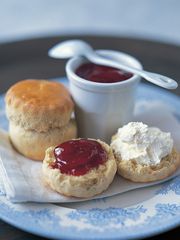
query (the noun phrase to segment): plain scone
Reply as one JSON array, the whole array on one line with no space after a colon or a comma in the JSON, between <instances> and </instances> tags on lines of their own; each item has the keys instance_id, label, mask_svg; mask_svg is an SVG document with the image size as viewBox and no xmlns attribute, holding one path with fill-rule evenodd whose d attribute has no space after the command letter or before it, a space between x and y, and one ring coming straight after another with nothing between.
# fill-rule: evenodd
<instances>
[{"instance_id":1,"label":"plain scone","mask_svg":"<svg viewBox=\"0 0 180 240\"><path fill-rule=\"evenodd\" d=\"M99 140L97 140L105 150L108 155L107 161L103 164L101 164L96 168L91 169L88 173L80 176L75 176L61 173L59 169L52 169L51 164L55 161L54 152L54 147L51 147L46 150L46 154L43 163L43 176L44 182L50 186L55 191L66 196L70 196L82 198L89 198L101 193L106 190L113 180L117 170L117 167L112 150L107 144Z\"/></svg>"},{"instance_id":2,"label":"plain scone","mask_svg":"<svg viewBox=\"0 0 180 240\"><path fill-rule=\"evenodd\" d=\"M161 180L169 176L175 172L179 166L180 164L180 156L178 152L177 152L175 148L173 148L171 153L165 157L161 159L161 163L153 166L145 165L137 163L135 159L130 160L126 161L121 159L121 155L116 153L115 149L114 151L114 155L117 163L117 168L118 174L129 180L133 181L134 182L149 182ZM114 139L116 138L116 134L113 138Z\"/></svg>"},{"instance_id":3,"label":"plain scone","mask_svg":"<svg viewBox=\"0 0 180 240\"><path fill-rule=\"evenodd\" d=\"M53 128L49 130L46 132L41 132L41 133L34 131L26 130L23 128L19 126L15 125L11 123L9 126L9 133L14 147L21 153L25 156L27 156L32 159L39 160L43 160L45 155L45 151L49 146L56 145L73 138L77 135L77 132L75 120L71 119L66 125L60 128Z\"/></svg>"},{"instance_id":4,"label":"plain scone","mask_svg":"<svg viewBox=\"0 0 180 240\"><path fill-rule=\"evenodd\" d=\"M75 120L71 120L71 115L74 108L74 104L68 91L62 83L52 82L45 80L30 80L21 81L12 86L8 91L5 98L6 104L6 114L9 120L9 132L11 141L14 147L22 154L29 158L36 160L43 160L45 155L45 151L48 147L76 137L77 131Z\"/></svg>"}]
</instances>

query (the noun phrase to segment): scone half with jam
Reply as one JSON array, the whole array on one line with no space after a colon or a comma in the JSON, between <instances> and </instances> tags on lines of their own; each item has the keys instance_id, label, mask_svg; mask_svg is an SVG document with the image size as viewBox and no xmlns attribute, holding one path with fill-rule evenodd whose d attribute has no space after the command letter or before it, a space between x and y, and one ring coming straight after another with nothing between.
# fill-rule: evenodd
<instances>
[{"instance_id":1,"label":"scone half with jam","mask_svg":"<svg viewBox=\"0 0 180 240\"><path fill-rule=\"evenodd\" d=\"M125 178L135 182L150 182L160 180L165 178L169 176L175 172L179 166L180 162L180 158L179 154L174 147L173 140L170 133L164 132L158 128L154 127L149 127L141 122L131 122L126 125L118 129L117 133L112 137L111 146L113 150L115 158L117 163L118 173Z\"/></svg>"},{"instance_id":2,"label":"scone half with jam","mask_svg":"<svg viewBox=\"0 0 180 240\"><path fill-rule=\"evenodd\" d=\"M46 150L46 153L42 168L44 181L55 191L66 196L70 196L82 198L89 198L94 196L106 190L113 180L117 170L117 166L112 150L109 145L99 140L89 139L74 139L63 143L55 147L51 147Z\"/></svg>"}]
</instances>

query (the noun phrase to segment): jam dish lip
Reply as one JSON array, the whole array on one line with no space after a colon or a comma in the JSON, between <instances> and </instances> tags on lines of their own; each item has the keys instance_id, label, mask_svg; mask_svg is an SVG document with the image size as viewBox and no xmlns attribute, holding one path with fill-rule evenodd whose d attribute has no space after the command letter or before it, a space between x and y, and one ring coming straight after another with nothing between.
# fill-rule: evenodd
<instances>
[{"instance_id":1,"label":"jam dish lip","mask_svg":"<svg viewBox=\"0 0 180 240\"><path fill-rule=\"evenodd\" d=\"M83 78L82 78L75 73L78 67L84 63L89 62L83 57L79 57L81 56L77 57L74 57L67 62L66 67L66 71L69 76L71 76L71 79L74 79L74 83L78 84L78 86L83 87L83 86L90 87L96 86L98 88L105 88L103 89L115 88L119 86L121 87L125 87L132 83L137 82L137 78L138 76L134 74L133 76L128 79L127 79L124 81L117 82L111 83L105 83L95 82L89 81ZM139 69L143 69L143 68L140 62L135 58L127 54L121 52L110 50L97 50L98 53L105 56L112 56L113 59L124 61L125 63L130 65Z\"/></svg>"}]
</instances>

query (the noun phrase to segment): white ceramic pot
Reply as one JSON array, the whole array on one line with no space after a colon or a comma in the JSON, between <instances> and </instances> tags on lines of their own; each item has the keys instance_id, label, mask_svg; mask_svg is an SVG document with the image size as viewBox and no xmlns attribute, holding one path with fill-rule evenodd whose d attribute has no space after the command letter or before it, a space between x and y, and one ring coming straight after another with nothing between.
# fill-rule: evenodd
<instances>
[{"instance_id":1,"label":"white ceramic pot","mask_svg":"<svg viewBox=\"0 0 180 240\"><path fill-rule=\"evenodd\" d=\"M87 61L84 57L74 57L67 62L66 69L67 76L70 82L70 90L75 103L75 112L78 128L79 137L86 138L90 138L101 139L107 142L110 142L111 136L115 133L118 128L132 120L134 106L135 100L135 95L138 83L140 82L140 76L134 75L127 80L119 82L113 83L101 83L89 81L82 78L78 76L75 72L78 67ZM138 60L131 56L127 54L120 52L109 50L98 50L97 52L102 55L115 60L136 68L142 69L142 65Z\"/></svg>"}]
</instances>

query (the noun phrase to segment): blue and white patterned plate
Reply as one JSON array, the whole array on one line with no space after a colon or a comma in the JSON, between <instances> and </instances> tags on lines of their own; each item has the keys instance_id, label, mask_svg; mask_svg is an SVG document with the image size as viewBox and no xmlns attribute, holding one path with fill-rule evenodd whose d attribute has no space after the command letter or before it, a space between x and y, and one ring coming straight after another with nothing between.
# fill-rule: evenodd
<instances>
[{"instance_id":1,"label":"blue and white patterned plate","mask_svg":"<svg viewBox=\"0 0 180 240\"><path fill-rule=\"evenodd\" d=\"M55 239L93 239L131 239L151 236L168 230L177 226L180 224L180 176L170 181L160 185L132 191L116 196L103 199L93 200L81 203L61 204L39 204L35 203L11 204L0 191L0 218L9 223L21 229L38 235ZM153 100L160 100L174 107L176 116L180 120L180 98L164 90L151 86L141 84L138 89L138 100L152 101ZM4 112L4 104L3 95L0 98L0 127L7 129L7 121ZM66 81L64 79L60 81Z\"/></svg>"}]
</instances>

